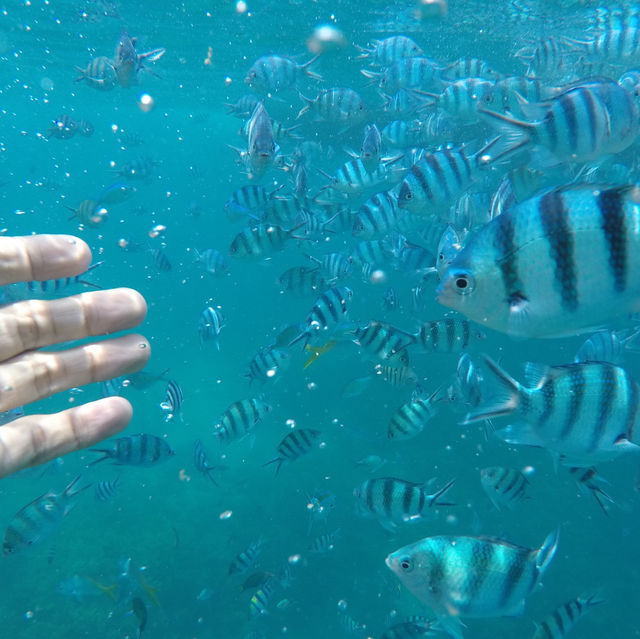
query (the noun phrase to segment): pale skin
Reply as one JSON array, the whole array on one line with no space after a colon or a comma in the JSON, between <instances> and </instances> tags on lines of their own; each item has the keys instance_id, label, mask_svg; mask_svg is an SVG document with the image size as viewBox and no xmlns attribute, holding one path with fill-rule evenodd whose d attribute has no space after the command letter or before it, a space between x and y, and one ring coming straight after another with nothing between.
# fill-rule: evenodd
<instances>
[{"instance_id":1,"label":"pale skin","mask_svg":"<svg viewBox=\"0 0 640 639\"><path fill-rule=\"evenodd\" d=\"M144 298L132 289L118 288L87 292L54 300L24 300L0 308L0 413L30 403L68 389L138 371L147 363L151 350L146 339L137 334L105 339L54 351L47 351L46 347L89 337L101 337L133 328L144 320L147 308ZM132 416L131 404L123 397L108 397L53 414L24 416L0 428L0 478L28 466L40 464L70 452L93 445L125 428ZM91 250L81 239L65 235L37 235L22 237L0 237L0 286L17 282L65 278L83 273L91 263Z\"/></svg>"}]
</instances>

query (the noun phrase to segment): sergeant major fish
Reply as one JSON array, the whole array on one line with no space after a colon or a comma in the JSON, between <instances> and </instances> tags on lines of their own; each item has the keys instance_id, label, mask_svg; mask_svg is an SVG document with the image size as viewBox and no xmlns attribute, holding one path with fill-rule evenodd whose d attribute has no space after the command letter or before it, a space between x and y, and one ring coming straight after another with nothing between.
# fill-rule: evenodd
<instances>
[{"instance_id":1,"label":"sergeant major fish","mask_svg":"<svg viewBox=\"0 0 640 639\"><path fill-rule=\"evenodd\" d=\"M584 332L617 317L640 310L640 191L637 186L597 187L590 185L567 185L526 200L497 217L475 233L449 266L438 289L438 301L485 326L518 337L557 337Z\"/></svg>"},{"instance_id":2,"label":"sergeant major fish","mask_svg":"<svg viewBox=\"0 0 640 639\"><path fill-rule=\"evenodd\" d=\"M526 598L540 581L554 556L558 541L558 531L549 534L540 548L531 549L515 545L509 542L488 537L444 536L428 537L406 546L390 554L386 559L386 564L415 596L435 612L441 625L449 634L457 639L462 639L462 628L461 617L488 617L523 614Z\"/></svg>"},{"instance_id":3,"label":"sergeant major fish","mask_svg":"<svg viewBox=\"0 0 640 639\"><path fill-rule=\"evenodd\" d=\"M18 511L11 520L6 529L3 542L3 555L7 556L29 547L52 534L75 504L75 496L90 486L90 484L81 488L75 487L81 478L77 475L60 494L50 491L31 502Z\"/></svg>"},{"instance_id":4,"label":"sergeant major fish","mask_svg":"<svg viewBox=\"0 0 640 639\"><path fill-rule=\"evenodd\" d=\"M366 480L358 487L354 491L360 513L365 516L377 518L386 530L395 531L397 525L422 521L433 517L435 507L452 504L439 500L453 485L454 479L434 493L428 493L431 481L424 484L415 483L392 477L383 477Z\"/></svg>"},{"instance_id":5,"label":"sergeant major fish","mask_svg":"<svg viewBox=\"0 0 640 639\"><path fill-rule=\"evenodd\" d=\"M109 448L95 449L89 449L89 452L95 452L102 453L102 456L90 462L89 467L108 459L112 459L114 464L119 465L150 466L167 459L176 453L164 439L146 433L142 433L116 439L109 442Z\"/></svg>"},{"instance_id":6,"label":"sergeant major fish","mask_svg":"<svg viewBox=\"0 0 640 639\"><path fill-rule=\"evenodd\" d=\"M467 415L465 423L511 414L517 415L519 421L496 433L509 443L543 447L556 457L560 456L565 464L579 467L590 466L600 461L613 459L625 452L639 450L640 436L636 433L640 404L640 389L636 381L623 369L604 362L550 366L527 364L526 375L529 386L525 387L511 377L486 355L484 361L500 389L494 399L485 401Z\"/></svg>"}]
</instances>

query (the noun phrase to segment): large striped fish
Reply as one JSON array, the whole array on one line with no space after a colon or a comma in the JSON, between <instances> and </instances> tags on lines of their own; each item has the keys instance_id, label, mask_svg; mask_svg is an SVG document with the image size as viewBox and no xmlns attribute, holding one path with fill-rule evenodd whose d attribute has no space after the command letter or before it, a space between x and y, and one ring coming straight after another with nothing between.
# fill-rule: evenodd
<instances>
[{"instance_id":1,"label":"large striped fish","mask_svg":"<svg viewBox=\"0 0 640 639\"><path fill-rule=\"evenodd\" d=\"M518 615L523 612L526 598L534 589L554 556L558 540L558 531L549 534L540 548L531 549L515 545L506 541L486 537L446 536L428 537L406 546L390 554L386 559L386 564L409 590L421 601L431 607L438 617L440 625L456 639L462 639L462 624L458 617L485 617Z\"/></svg>"},{"instance_id":2,"label":"large striped fish","mask_svg":"<svg viewBox=\"0 0 640 639\"><path fill-rule=\"evenodd\" d=\"M522 135L532 143L546 147L559 158L575 161L594 160L603 154L619 152L630 146L636 138L640 129L640 121L638 109L632 94L612 80L594 78L571 86L548 102L537 104L520 103L526 119L521 120L499 113L480 108L480 112L502 132L517 139Z\"/></svg>"},{"instance_id":3,"label":"large striped fish","mask_svg":"<svg viewBox=\"0 0 640 639\"><path fill-rule=\"evenodd\" d=\"M479 323L514 336L551 338L580 333L640 309L640 189L636 185L608 187L588 185L567 185L526 200L497 217L479 230L450 264L438 289L438 301Z\"/></svg>"},{"instance_id":4,"label":"large striped fish","mask_svg":"<svg viewBox=\"0 0 640 639\"><path fill-rule=\"evenodd\" d=\"M468 414L465 423L511 414L518 417L518 421L497 433L509 443L544 447L556 456L561 456L565 464L578 467L590 466L598 462L612 459L629 450L639 451L640 436L635 431L639 419L640 389L636 381L623 369L605 362L581 363L550 367L528 363L526 371L529 387L525 387L511 377L486 355L485 362L501 388L494 400L481 403L477 408Z\"/></svg>"}]
</instances>

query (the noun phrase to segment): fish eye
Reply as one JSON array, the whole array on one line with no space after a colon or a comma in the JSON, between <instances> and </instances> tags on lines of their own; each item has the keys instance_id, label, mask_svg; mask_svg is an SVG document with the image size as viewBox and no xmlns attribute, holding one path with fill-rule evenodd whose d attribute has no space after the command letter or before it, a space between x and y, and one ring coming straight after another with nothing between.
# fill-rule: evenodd
<instances>
[{"instance_id":1,"label":"fish eye","mask_svg":"<svg viewBox=\"0 0 640 639\"><path fill-rule=\"evenodd\" d=\"M400 559L399 564L400 568L406 573L411 572L413 568L413 562L411 558L407 557Z\"/></svg>"},{"instance_id":2,"label":"fish eye","mask_svg":"<svg viewBox=\"0 0 640 639\"><path fill-rule=\"evenodd\" d=\"M470 273L463 271L453 272L453 280L455 287L456 291L460 294L465 295L473 291L475 284L474 279Z\"/></svg>"}]
</instances>

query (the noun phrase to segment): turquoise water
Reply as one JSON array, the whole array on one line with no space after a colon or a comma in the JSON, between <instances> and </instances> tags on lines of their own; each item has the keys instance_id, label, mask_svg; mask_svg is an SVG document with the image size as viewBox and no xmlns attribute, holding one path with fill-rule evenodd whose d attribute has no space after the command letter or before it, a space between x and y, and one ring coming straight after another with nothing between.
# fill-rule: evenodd
<instances>
[{"instance_id":1,"label":"turquoise water","mask_svg":"<svg viewBox=\"0 0 640 639\"><path fill-rule=\"evenodd\" d=\"M534 548L555 528L561 528L557 555L521 617L466 620L468 639L532 636L536 622L573 597L595 593L605 601L580 622L573 637L640 637L634 603L639 582L637 457L631 454L598 468L614 501L606 518L591 495L580 490L565 468L556 469L546 450L509 446L477 425L460 426L462 414L443 406L421 435L408 442L390 441L386 435L390 415L411 396L412 385L396 388L377 378L358 396L344 399L340 391L353 379L373 374L372 363L344 340L305 369L308 356L299 345L290 349L290 364L274 383L249 385L243 373L258 348L270 344L283 326L303 321L315 298L283 295L276 280L287 267L307 264L305 253L352 252L356 243L349 230L328 234L317 243L292 241L268 259L230 259L229 275L212 277L196 262L194 249L216 248L225 253L245 223L229 221L223 207L233 191L250 182L228 145L242 147L241 122L225 109L249 90L243 80L253 61L269 53L294 56L301 63L311 58L306 43L315 26L327 22L342 32L347 46L326 52L313 66L324 82L302 77L297 86L306 97L335 85L357 89L368 108L368 118L349 129L301 118L300 137L323 144L323 154L309 164L309 191L313 196L327 181L316 169L332 174L347 158L345 146L359 151L364 123L388 124L375 86L367 86L356 46L395 34L409 35L441 65L466 55L482 58L503 75L525 72L514 51L548 35L583 37L597 4L451 2L447 17L417 20L412 2L250 2L244 14L233 2L185 2L175 8L156 3L5 2L0 18L0 171L1 225L6 235L56 231L80 235L103 264L89 276L101 287L128 285L144 293L150 309L142 329L154 349L147 370L178 380L185 397L180 417L166 423L159 405L165 398L165 382L122 392L134 404L134 419L123 435L144 432L167 438L177 455L153 468L86 464L96 457L87 451L65 457L63 462L19 473L0 484L2 526L25 504L51 489L59 492L79 473L86 484L121 477L117 497L102 504L88 489L54 534L23 553L2 560L2 637L136 637L138 620L130 614L132 596L141 597L149 612L144 636L164 638L380 636L391 621L428 612L384 565L387 554L428 534L490 535ZM437 486L456 478L449 496L456 506L440 508L437 517L389 531L357 514L352 490L367 478L385 475L421 482L435 477ZM447 311L434 301L435 280L427 280L425 309L411 313L411 289L419 281L385 266L386 282L375 284L356 274L346 283L355 291L349 318L361 325L378 318L412 332L422 321L443 318ZM134 87L98 91L76 80L74 66L85 67L95 55L112 56L122 28L138 38L137 52L166 47L165 55L148 66L161 77L140 71ZM584 338L518 341L488 330L487 339L469 352L488 353L519 379L524 361L554 364L569 363ZM157 162L149 180L136 180L132 199L109 207L108 219L98 228L85 228L69 214L83 199L94 198L116 179L114 170L141 154ZM231 559L260 537L266 542L255 569L278 574L289 562L292 584L278 589L261 619L248 619L250 591L239 591L244 577L228 576ZM229 403L262 393L273 408L252 436L220 450L212 428ZM497 512L481 488L478 469L495 465L533 469L528 500ZM322 431L322 447L275 472L268 462L289 430L288 421ZM423 390L430 393L454 375L458 355L412 353L411 362ZM92 122L95 134L63 140L43 137L54 118L63 113ZM218 304L226 317L218 351L211 342L200 343L197 327L201 310ZM293 89L265 101L269 114L292 126L303 102ZM27 407L27 412L54 411L101 396L98 384ZM93 588L78 598L60 591L75 574L115 588L115 601ZM193 442L200 438L213 463L222 466L211 485L193 466ZM320 491L336 496L329 518L309 525L308 497ZM333 551L317 556L307 551L313 537L340 529ZM273 167L256 183L290 193L290 175ZM491 135L472 127L456 130L456 139L475 145ZM158 272L148 250L163 248L172 264L171 272ZM388 287L396 289L401 310L384 312L381 298ZM119 143L117 128L145 141L139 146ZM625 353L625 368L639 379L637 355ZM117 242L125 237L140 245L139 251L122 251ZM358 462L370 456L385 462L379 470ZM292 154L296 140L280 142L283 155ZM154 99L150 112L140 108L143 93ZM344 611L361 626L345 630ZM348 206L356 211L365 198L355 198ZM120 577L130 557L128 579ZM158 224L167 229L150 238Z\"/></svg>"}]
</instances>

